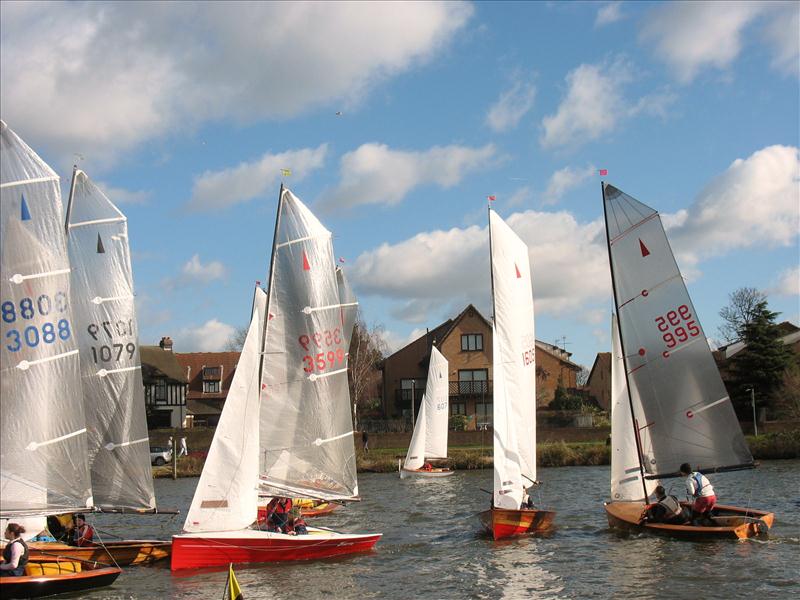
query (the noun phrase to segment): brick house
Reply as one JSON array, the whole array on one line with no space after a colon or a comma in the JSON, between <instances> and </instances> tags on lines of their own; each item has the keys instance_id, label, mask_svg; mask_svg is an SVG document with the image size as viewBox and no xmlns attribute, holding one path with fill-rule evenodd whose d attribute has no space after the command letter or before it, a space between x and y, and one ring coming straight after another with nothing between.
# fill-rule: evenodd
<instances>
[{"instance_id":1,"label":"brick house","mask_svg":"<svg viewBox=\"0 0 800 600\"><path fill-rule=\"evenodd\" d=\"M609 410L611 393L611 352L602 352L597 354L585 386L588 390L589 399L597 403L598 406L604 410Z\"/></svg>"},{"instance_id":2,"label":"brick house","mask_svg":"<svg viewBox=\"0 0 800 600\"><path fill-rule=\"evenodd\" d=\"M462 414L468 417L472 427L491 424L493 409L492 325L471 303L455 318L446 321L383 360L383 411L387 418L410 417L412 397L414 402L414 415L418 412L426 382L431 346L435 344L449 362L449 399L451 415ZM555 346L536 340L537 379L537 406L547 405L554 398L556 387L561 383L567 388L575 388L579 366L569 360L571 354Z\"/></svg>"},{"instance_id":3,"label":"brick house","mask_svg":"<svg viewBox=\"0 0 800 600\"><path fill-rule=\"evenodd\" d=\"M184 368L180 365L172 351L173 343L171 337L163 337L158 346L140 346L140 356L144 389L144 400L147 412L148 429L163 427L183 427L186 411L186 396L187 380Z\"/></svg>"},{"instance_id":4,"label":"brick house","mask_svg":"<svg viewBox=\"0 0 800 600\"><path fill-rule=\"evenodd\" d=\"M188 390L186 396L186 410L195 425L217 426L233 377L241 352L200 352L198 353L175 353L176 358L186 375L188 382Z\"/></svg>"}]
</instances>

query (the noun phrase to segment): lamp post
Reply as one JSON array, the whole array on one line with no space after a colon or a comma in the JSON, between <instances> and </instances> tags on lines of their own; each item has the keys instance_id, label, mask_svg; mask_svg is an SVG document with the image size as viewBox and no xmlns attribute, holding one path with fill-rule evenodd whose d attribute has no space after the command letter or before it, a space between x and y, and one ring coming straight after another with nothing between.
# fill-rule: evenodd
<instances>
[{"instance_id":1,"label":"lamp post","mask_svg":"<svg viewBox=\"0 0 800 600\"><path fill-rule=\"evenodd\" d=\"M753 414L753 419L754 435L756 436L758 435L757 426L756 410L754 392L754 386L750 386L752 387L746 388L746 391L750 391L751 395L751 403Z\"/></svg>"},{"instance_id":2,"label":"lamp post","mask_svg":"<svg viewBox=\"0 0 800 600\"><path fill-rule=\"evenodd\" d=\"M411 418L412 431L415 424L415 379L412 379L411 384L412 382L411 395L411 413L412 419Z\"/></svg>"}]
</instances>

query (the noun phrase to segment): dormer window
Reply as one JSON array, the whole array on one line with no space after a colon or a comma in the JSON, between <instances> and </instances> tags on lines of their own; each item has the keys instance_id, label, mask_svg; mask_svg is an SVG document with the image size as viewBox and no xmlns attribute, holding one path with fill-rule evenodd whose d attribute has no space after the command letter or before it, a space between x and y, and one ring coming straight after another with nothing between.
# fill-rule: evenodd
<instances>
[{"instance_id":1,"label":"dormer window","mask_svg":"<svg viewBox=\"0 0 800 600\"><path fill-rule=\"evenodd\" d=\"M483 334L461 334L461 351L483 351Z\"/></svg>"},{"instance_id":2,"label":"dormer window","mask_svg":"<svg viewBox=\"0 0 800 600\"><path fill-rule=\"evenodd\" d=\"M220 366L212 366L210 367L204 366L202 370L203 384L203 393L220 393L221 389L222 367Z\"/></svg>"}]
</instances>

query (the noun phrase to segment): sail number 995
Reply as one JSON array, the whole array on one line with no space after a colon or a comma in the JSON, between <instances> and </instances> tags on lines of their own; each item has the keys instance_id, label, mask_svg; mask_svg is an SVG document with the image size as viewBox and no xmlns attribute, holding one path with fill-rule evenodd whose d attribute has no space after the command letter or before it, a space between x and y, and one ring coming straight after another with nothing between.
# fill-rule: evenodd
<instances>
[{"instance_id":1,"label":"sail number 995","mask_svg":"<svg viewBox=\"0 0 800 600\"><path fill-rule=\"evenodd\" d=\"M690 310L687 305L681 305L675 310L668 311L665 315L656 317L654 321L662 334L662 338L668 348L673 348L679 344L685 342L690 338L700 335L700 329L692 315Z\"/></svg>"}]
</instances>

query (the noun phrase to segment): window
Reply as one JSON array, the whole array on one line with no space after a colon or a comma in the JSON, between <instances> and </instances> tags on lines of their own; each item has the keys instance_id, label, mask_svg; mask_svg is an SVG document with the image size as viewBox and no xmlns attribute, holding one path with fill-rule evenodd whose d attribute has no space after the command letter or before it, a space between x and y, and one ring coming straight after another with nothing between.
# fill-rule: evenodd
<instances>
[{"instance_id":1,"label":"window","mask_svg":"<svg viewBox=\"0 0 800 600\"><path fill-rule=\"evenodd\" d=\"M203 380L221 380L221 367L217 366L218 367L203 367Z\"/></svg>"},{"instance_id":2,"label":"window","mask_svg":"<svg viewBox=\"0 0 800 600\"><path fill-rule=\"evenodd\" d=\"M461 351L479 351L483 350L483 334L463 334L461 337Z\"/></svg>"},{"instance_id":3,"label":"window","mask_svg":"<svg viewBox=\"0 0 800 600\"><path fill-rule=\"evenodd\" d=\"M203 381L203 393L220 393L220 381Z\"/></svg>"},{"instance_id":4,"label":"window","mask_svg":"<svg viewBox=\"0 0 800 600\"><path fill-rule=\"evenodd\" d=\"M450 404L450 415L466 415L466 403L452 402Z\"/></svg>"},{"instance_id":5,"label":"window","mask_svg":"<svg viewBox=\"0 0 800 600\"><path fill-rule=\"evenodd\" d=\"M167 401L167 385L165 379L160 379L155 382L154 389L154 398L156 402L163 401Z\"/></svg>"},{"instance_id":6,"label":"window","mask_svg":"<svg viewBox=\"0 0 800 600\"><path fill-rule=\"evenodd\" d=\"M479 427L483 425L491 425L493 421L493 403L484 403L478 402L476 405L477 424Z\"/></svg>"},{"instance_id":7,"label":"window","mask_svg":"<svg viewBox=\"0 0 800 600\"><path fill-rule=\"evenodd\" d=\"M401 398L407 401L411 399L413 389L415 396L418 397L423 393L426 385L426 378L420 379L401 379Z\"/></svg>"},{"instance_id":8,"label":"window","mask_svg":"<svg viewBox=\"0 0 800 600\"><path fill-rule=\"evenodd\" d=\"M486 369L478 369L476 370L459 370L459 394L482 394L488 392L488 378Z\"/></svg>"}]
</instances>

